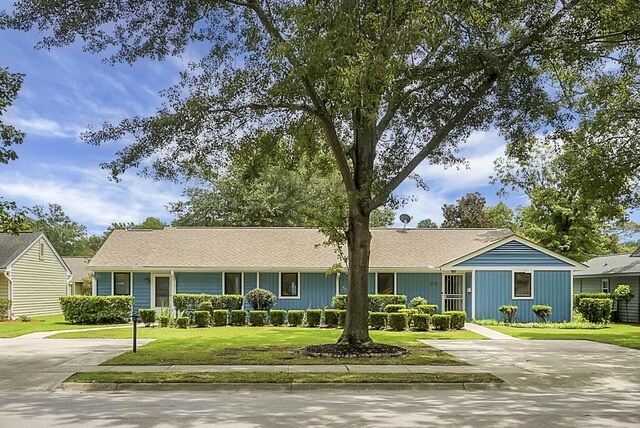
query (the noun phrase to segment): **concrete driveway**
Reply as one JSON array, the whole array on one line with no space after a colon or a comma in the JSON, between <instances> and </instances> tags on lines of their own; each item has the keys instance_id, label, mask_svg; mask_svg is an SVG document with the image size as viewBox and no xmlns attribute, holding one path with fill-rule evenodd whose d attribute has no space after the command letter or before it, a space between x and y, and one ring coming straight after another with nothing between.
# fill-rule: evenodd
<instances>
[{"instance_id":1,"label":"concrete driveway","mask_svg":"<svg viewBox=\"0 0 640 428\"><path fill-rule=\"evenodd\" d=\"M640 392L640 350L636 350L617 346L582 340L471 340L459 341L437 340L427 340L423 342L449 353L472 365L499 376L509 384L508 388L520 391L538 392L561 391L601 392Z\"/></svg>"}]
</instances>

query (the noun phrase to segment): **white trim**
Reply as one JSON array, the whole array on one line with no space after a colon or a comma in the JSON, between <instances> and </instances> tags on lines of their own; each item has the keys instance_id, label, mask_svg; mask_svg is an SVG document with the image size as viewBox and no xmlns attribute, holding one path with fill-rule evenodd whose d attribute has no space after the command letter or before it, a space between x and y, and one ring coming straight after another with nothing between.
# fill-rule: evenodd
<instances>
[{"instance_id":1,"label":"white trim","mask_svg":"<svg viewBox=\"0 0 640 428\"><path fill-rule=\"evenodd\" d=\"M170 271L170 297L169 308L173 309L174 308L173 301L173 296L178 293L177 292L177 282L176 278L174 270Z\"/></svg>"},{"instance_id":2,"label":"white trim","mask_svg":"<svg viewBox=\"0 0 640 428\"><path fill-rule=\"evenodd\" d=\"M508 266L481 266L470 268L470 270L472 269L475 271L513 271L511 270L526 271L532 270L541 271L573 271L573 269L569 267L563 267L563 268L543 266L538 265L536 266L519 266L512 265Z\"/></svg>"},{"instance_id":3,"label":"white trim","mask_svg":"<svg viewBox=\"0 0 640 428\"><path fill-rule=\"evenodd\" d=\"M601 278L601 291L604 292L604 283L606 280L607 288L607 293L610 293L611 291L611 282L609 277L605 277L607 278Z\"/></svg>"},{"instance_id":4,"label":"white trim","mask_svg":"<svg viewBox=\"0 0 640 428\"><path fill-rule=\"evenodd\" d=\"M12 303L12 305L9 307L7 315L9 320L11 320L13 315L12 310L13 304L13 282L11 278L11 268L12 267L8 266L7 267L3 272L4 276L7 278L8 284L7 283L8 290L7 297Z\"/></svg>"},{"instance_id":5,"label":"white trim","mask_svg":"<svg viewBox=\"0 0 640 428\"><path fill-rule=\"evenodd\" d=\"M573 271L570 272L571 275L570 280L571 278L570 290L570 294L569 298L570 302L570 321L573 322L573 290L574 286L573 281ZM581 292L582 290L582 282L581 284Z\"/></svg>"},{"instance_id":6,"label":"white trim","mask_svg":"<svg viewBox=\"0 0 640 428\"><path fill-rule=\"evenodd\" d=\"M512 300L534 300L534 284L535 270L512 270ZM531 296L527 297L515 297L515 273L525 273L530 274L531 280Z\"/></svg>"},{"instance_id":7,"label":"white trim","mask_svg":"<svg viewBox=\"0 0 640 428\"><path fill-rule=\"evenodd\" d=\"M121 270L117 271L111 272L111 296L115 296L114 292L115 286L115 273L127 273L131 276L129 277L130 283L130 292L129 296L134 296L133 284L134 280L133 276L133 272L129 271L126 271Z\"/></svg>"},{"instance_id":8,"label":"white trim","mask_svg":"<svg viewBox=\"0 0 640 428\"><path fill-rule=\"evenodd\" d=\"M476 304L476 272L475 270L471 272L471 279L472 277L471 286L472 289L471 298L472 305L471 310L471 319L475 320Z\"/></svg>"},{"instance_id":9,"label":"white trim","mask_svg":"<svg viewBox=\"0 0 640 428\"><path fill-rule=\"evenodd\" d=\"M256 288L260 289L260 272L256 272Z\"/></svg>"},{"instance_id":10,"label":"white trim","mask_svg":"<svg viewBox=\"0 0 640 428\"><path fill-rule=\"evenodd\" d=\"M337 272L336 275L336 286L335 295L339 295L340 293L340 277L341 273L339 272Z\"/></svg>"},{"instance_id":11,"label":"white trim","mask_svg":"<svg viewBox=\"0 0 640 428\"><path fill-rule=\"evenodd\" d=\"M97 296L97 280L93 271L91 276L92 282L92 294L93 296Z\"/></svg>"},{"instance_id":12,"label":"white trim","mask_svg":"<svg viewBox=\"0 0 640 428\"><path fill-rule=\"evenodd\" d=\"M145 266L141 267L119 266L90 266L90 270L108 272L116 270L119 271L124 271L146 272L162 270L173 270L177 272L213 272L236 271L243 271L249 273L257 272L268 273L289 272L312 273L326 273L332 266L322 267L278 267L257 269L250 266L228 266L224 267L220 266L209 267L205 266L181 267L169 266ZM369 272L390 272L413 273L440 273L442 269L438 268L416 266L414 267L390 267L380 268L371 266ZM466 269L464 268L455 268L458 269Z\"/></svg>"},{"instance_id":13,"label":"white trim","mask_svg":"<svg viewBox=\"0 0 640 428\"><path fill-rule=\"evenodd\" d=\"M450 272L442 272L441 283L441 301L440 312L443 313L446 311L445 306L445 300L446 296L445 291L445 275L462 276L462 286L463 290L462 297L462 310L465 311L466 309L466 272L458 272L458 270L453 270Z\"/></svg>"},{"instance_id":14,"label":"white trim","mask_svg":"<svg viewBox=\"0 0 640 428\"><path fill-rule=\"evenodd\" d=\"M171 307L172 298L171 287L171 273L150 273L150 308L160 308L156 303L156 278L161 277L169 279L169 307Z\"/></svg>"},{"instance_id":15,"label":"white trim","mask_svg":"<svg viewBox=\"0 0 640 428\"><path fill-rule=\"evenodd\" d=\"M378 275L382 273L383 274L387 274L392 273L393 275L393 293L390 295L396 295L397 293L397 273L395 272L383 271L375 271L370 273L374 273L374 284L375 284L374 288L375 294L379 294L378 283Z\"/></svg>"},{"instance_id":16,"label":"white trim","mask_svg":"<svg viewBox=\"0 0 640 428\"><path fill-rule=\"evenodd\" d=\"M226 295L225 288L226 282L225 275L228 273L236 274L234 273L240 273L241 278L241 295L244 295L245 284L244 283L245 279L244 276L245 272L229 271L225 271L227 272L222 272L222 295Z\"/></svg>"},{"instance_id":17,"label":"white trim","mask_svg":"<svg viewBox=\"0 0 640 428\"><path fill-rule=\"evenodd\" d=\"M467 266L456 266L477 256L510 242L515 241L539 251L554 258L569 264L571 266L565 266L563 270L571 269L572 267L576 269L583 269L588 267L581 263L572 260L566 257L551 251L545 248L523 238L513 235L475 251L457 259L450 261L441 266L441 268L452 268L456 267L463 268ZM515 266L511 266L512 269Z\"/></svg>"},{"instance_id":18,"label":"white trim","mask_svg":"<svg viewBox=\"0 0 640 428\"><path fill-rule=\"evenodd\" d=\"M278 299L297 300L301 300L301 284L300 279L301 277L300 272L285 271L278 273ZM293 274L294 272L297 276L297 286L296 288L297 292L297 296L281 296L282 286L282 273Z\"/></svg>"}]
</instances>

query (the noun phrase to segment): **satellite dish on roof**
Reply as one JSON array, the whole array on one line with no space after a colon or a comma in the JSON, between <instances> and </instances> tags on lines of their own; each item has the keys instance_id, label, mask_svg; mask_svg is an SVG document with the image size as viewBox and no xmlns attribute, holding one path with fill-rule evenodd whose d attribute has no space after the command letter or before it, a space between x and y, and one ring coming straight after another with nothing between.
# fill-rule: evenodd
<instances>
[{"instance_id":1,"label":"satellite dish on roof","mask_svg":"<svg viewBox=\"0 0 640 428\"><path fill-rule=\"evenodd\" d=\"M412 217L407 214L401 214L400 217L400 221L404 224L404 228L406 229L406 225L411 221Z\"/></svg>"}]
</instances>

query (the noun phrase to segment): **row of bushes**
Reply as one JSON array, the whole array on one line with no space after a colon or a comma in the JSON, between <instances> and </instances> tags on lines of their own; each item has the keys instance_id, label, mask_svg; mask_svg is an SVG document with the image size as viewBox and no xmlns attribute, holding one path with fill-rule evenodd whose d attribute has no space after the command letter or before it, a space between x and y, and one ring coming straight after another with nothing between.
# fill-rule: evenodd
<instances>
[{"instance_id":1,"label":"row of bushes","mask_svg":"<svg viewBox=\"0 0 640 428\"><path fill-rule=\"evenodd\" d=\"M503 321L508 324L512 323L516 320L518 311L519 310L518 306L512 305L501 305L498 309L501 313L503 317ZM532 305L532 311L538 318L540 322L547 322L548 319L552 312L552 307L547 305Z\"/></svg>"},{"instance_id":2,"label":"row of bushes","mask_svg":"<svg viewBox=\"0 0 640 428\"><path fill-rule=\"evenodd\" d=\"M130 296L64 296L59 298L63 314L66 320L73 324L100 324L123 323L128 322L132 313L134 297Z\"/></svg>"},{"instance_id":3,"label":"row of bushes","mask_svg":"<svg viewBox=\"0 0 640 428\"><path fill-rule=\"evenodd\" d=\"M407 297L404 295L387 295L372 294L368 295L369 301L368 306L370 312L380 312L384 311L387 305L406 305L407 301ZM332 303L333 308L345 311L347 302L347 295L338 294L333 296Z\"/></svg>"}]
</instances>

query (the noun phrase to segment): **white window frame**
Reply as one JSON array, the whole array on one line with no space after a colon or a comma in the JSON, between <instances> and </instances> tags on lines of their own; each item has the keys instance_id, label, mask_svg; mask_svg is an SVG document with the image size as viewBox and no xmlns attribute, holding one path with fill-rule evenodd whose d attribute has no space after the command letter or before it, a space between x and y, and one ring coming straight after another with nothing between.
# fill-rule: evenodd
<instances>
[{"instance_id":1,"label":"white window frame","mask_svg":"<svg viewBox=\"0 0 640 428\"><path fill-rule=\"evenodd\" d=\"M226 295L225 284L226 286L226 279L225 277L227 273L234 274L240 274L241 287L241 291L240 295L244 295L245 282L244 273L245 272L230 271L226 271L228 272L222 272L222 295Z\"/></svg>"},{"instance_id":2,"label":"white window frame","mask_svg":"<svg viewBox=\"0 0 640 428\"><path fill-rule=\"evenodd\" d=\"M602 278L601 281L601 290L603 293L606 287L606 293L610 293L611 288L610 287L610 279L608 278ZM606 282L606 286L605 288L605 284Z\"/></svg>"},{"instance_id":3,"label":"white window frame","mask_svg":"<svg viewBox=\"0 0 640 428\"><path fill-rule=\"evenodd\" d=\"M301 284L300 279L301 277L300 272L292 272L289 271L285 272L278 272L278 298L281 299L300 300L301 296ZM287 274L291 274L295 273L297 276L297 296L282 296L282 275L283 273Z\"/></svg>"},{"instance_id":4,"label":"white window frame","mask_svg":"<svg viewBox=\"0 0 640 428\"><path fill-rule=\"evenodd\" d=\"M512 270L512 300L534 300L534 286L535 270ZM531 296L525 297L515 297L515 275L519 273L530 274L531 280Z\"/></svg>"},{"instance_id":5,"label":"white window frame","mask_svg":"<svg viewBox=\"0 0 640 428\"><path fill-rule=\"evenodd\" d=\"M393 274L393 293L390 295L397 295L397 273L395 272L375 272L375 294L379 294L378 283L378 275L381 274Z\"/></svg>"},{"instance_id":6,"label":"white window frame","mask_svg":"<svg viewBox=\"0 0 640 428\"><path fill-rule=\"evenodd\" d=\"M172 308L172 298L175 293L173 292L172 281L172 277L170 273L164 274L151 274L150 280L151 282L150 287L151 299L150 297L151 308L160 308L156 303L156 278L160 277L164 277L169 278L169 307Z\"/></svg>"},{"instance_id":7,"label":"white window frame","mask_svg":"<svg viewBox=\"0 0 640 428\"><path fill-rule=\"evenodd\" d=\"M111 295L116 297L115 292L115 274L129 274L130 286L130 294L127 295L130 296L134 296L134 289L133 291L134 283L133 272L129 271L113 271L111 277ZM123 296L128 296L126 295L120 295Z\"/></svg>"}]
</instances>

